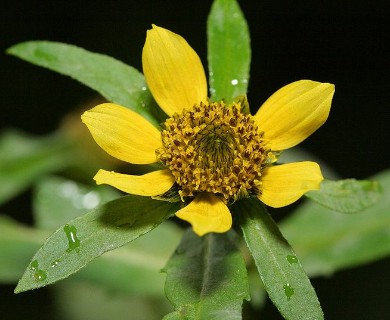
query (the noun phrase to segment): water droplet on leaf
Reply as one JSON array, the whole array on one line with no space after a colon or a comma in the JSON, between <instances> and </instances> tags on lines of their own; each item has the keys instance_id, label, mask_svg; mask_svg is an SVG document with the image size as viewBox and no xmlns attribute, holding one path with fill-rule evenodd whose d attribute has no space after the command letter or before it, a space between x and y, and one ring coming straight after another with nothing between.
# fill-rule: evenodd
<instances>
[{"instance_id":1,"label":"water droplet on leaf","mask_svg":"<svg viewBox=\"0 0 390 320\"><path fill-rule=\"evenodd\" d=\"M286 258L290 265L295 264L293 263L298 263L298 258L296 256L292 255L287 255Z\"/></svg>"},{"instance_id":2,"label":"water droplet on leaf","mask_svg":"<svg viewBox=\"0 0 390 320\"><path fill-rule=\"evenodd\" d=\"M44 281L47 277L47 275L45 271L39 269L39 264L37 260L33 260L35 261L32 261L30 266L33 273L32 274L32 275L36 281Z\"/></svg>"},{"instance_id":3,"label":"water droplet on leaf","mask_svg":"<svg viewBox=\"0 0 390 320\"><path fill-rule=\"evenodd\" d=\"M238 80L237 79L233 79L232 81L231 79L231 84L234 86L238 84Z\"/></svg>"},{"instance_id":4,"label":"water droplet on leaf","mask_svg":"<svg viewBox=\"0 0 390 320\"><path fill-rule=\"evenodd\" d=\"M77 237L77 230L75 226L66 224L63 229L68 239L68 249L65 251L70 252L74 250L75 250L79 253L80 241Z\"/></svg>"},{"instance_id":5,"label":"water droplet on leaf","mask_svg":"<svg viewBox=\"0 0 390 320\"><path fill-rule=\"evenodd\" d=\"M287 300L290 300L291 296L292 297L294 293L294 288L288 283L287 283L283 286L285 294L287 298Z\"/></svg>"},{"instance_id":6,"label":"water droplet on leaf","mask_svg":"<svg viewBox=\"0 0 390 320\"><path fill-rule=\"evenodd\" d=\"M38 281L44 281L47 277L47 275L45 271L41 270L36 270L33 275L35 280Z\"/></svg>"},{"instance_id":7,"label":"water droplet on leaf","mask_svg":"<svg viewBox=\"0 0 390 320\"><path fill-rule=\"evenodd\" d=\"M51 267L53 267L53 268L57 266L58 265L60 261L58 260L56 260L51 263Z\"/></svg>"},{"instance_id":8,"label":"water droplet on leaf","mask_svg":"<svg viewBox=\"0 0 390 320\"><path fill-rule=\"evenodd\" d=\"M33 260L35 261L32 261L30 267L31 265L31 270L34 271L38 270L39 265L37 260Z\"/></svg>"}]
</instances>

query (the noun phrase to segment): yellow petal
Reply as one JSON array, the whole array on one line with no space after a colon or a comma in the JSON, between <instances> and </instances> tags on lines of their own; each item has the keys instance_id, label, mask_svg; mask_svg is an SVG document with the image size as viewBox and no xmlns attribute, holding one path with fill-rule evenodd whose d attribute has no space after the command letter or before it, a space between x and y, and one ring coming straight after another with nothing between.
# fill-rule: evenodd
<instances>
[{"instance_id":1,"label":"yellow petal","mask_svg":"<svg viewBox=\"0 0 390 320\"><path fill-rule=\"evenodd\" d=\"M189 45L184 38L166 29L153 25L153 29L148 30L145 44L143 50L142 56L143 70L147 83L154 97L161 108L170 116L175 112L180 113L183 108L189 108L202 101L207 101L207 82L202 64L197 54Z\"/></svg>"},{"instance_id":2,"label":"yellow petal","mask_svg":"<svg viewBox=\"0 0 390 320\"><path fill-rule=\"evenodd\" d=\"M306 192L312 190L318 190L323 179L319 165L314 162L298 162L296 163L292 163L269 167L263 170L262 173L259 199L267 205L276 208L288 205L296 201Z\"/></svg>"},{"instance_id":3,"label":"yellow petal","mask_svg":"<svg viewBox=\"0 0 390 320\"><path fill-rule=\"evenodd\" d=\"M176 212L176 216L185 221L191 223L193 230L197 235L201 236L207 233L212 232L220 233L227 232L232 227L232 219L230 211L223 201L213 194L209 193L199 193L191 203L182 209Z\"/></svg>"},{"instance_id":4,"label":"yellow petal","mask_svg":"<svg viewBox=\"0 0 390 320\"><path fill-rule=\"evenodd\" d=\"M174 184L175 180L169 170L163 170L151 172L140 176L122 174L104 170L99 170L94 179L98 185L103 184L108 184L124 192L131 194L145 196L155 196L160 195L168 191L172 186Z\"/></svg>"},{"instance_id":5,"label":"yellow petal","mask_svg":"<svg viewBox=\"0 0 390 320\"><path fill-rule=\"evenodd\" d=\"M114 104L106 103L97 106L90 110L85 112L81 117L83 122L86 124L97 144L109 154L116 158L130 163L139 164L149 164L157 161L156 157L155 150L162 147L161 134L156 128L140 115L124 107Z\"/></svg>"},{"instance_id":6,"label":"yellow petal","mask_svg":"<svg viewBox=\"0 0 390 320\"><path fill-rule=\"evenodd\" d=\"M331 105L332 98L335 90L333 84L316 82L308 80L300 80L287 85L283 87L273 94L261 107L254 117L259 126L260 130L264 132L264 138L270 141L270 146L273 151L282 150L292 147L304 140L322 125L328 117Z\"/></svg>"}]
</instances>

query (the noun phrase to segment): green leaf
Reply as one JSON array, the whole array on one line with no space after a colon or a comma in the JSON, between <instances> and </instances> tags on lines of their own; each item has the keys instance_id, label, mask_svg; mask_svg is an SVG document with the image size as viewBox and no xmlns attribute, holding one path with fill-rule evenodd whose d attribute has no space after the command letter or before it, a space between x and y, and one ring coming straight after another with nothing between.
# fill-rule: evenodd
<instances>
[{"instance_id":1,"label":"green leaf","mask_svg":"<svg viewBox=\"0 0 390 320\"><path fill-rule=\"evenodd\" d=\"M159 271L165 264L170 255L180 240L180 231L171 224L165 223L163 225L129 245L107 253L103 256L89 263L87 267L76 274L76 279L88 280L94 283L98 283L111 290L130 293L153 295L162 294L163 282L164 278ZM70 180L57 177L49 177L39 182L35 190L34 205L35 219L39 227L53 230L70 220L107 201L118 197L119 193L110 187L100 186L85 186Z\"/></svg>"},{"instance_id":2,"label":"green leaf","mask_svg":"<svg viewBox=\"0 0 390 320\"><path fill-rule=\"evenodd\" d=\"M241 319L242 305L243 299L248 299L248 285L246 267L242 256L235 244L239 240L231 234L209 234L203 237L197 236L189 229L184 235L182 241L165 268L167 275L165 290L167 296L176 309L175 313L167 315L164 319Z\"/></svg>"},{"instance_id":3,"label":"green leaf","mask_svg":"<svg viewBox=\"0 0 390 320\"><path fill-rule=\"evenodd\" d=\"M164 289L165 275L161 273L161 270L180 241L182 231L172 223L167 221L151 232L124 246L115 250L108 252L102 256L88 264L86 268L74 275L75 279L87 280L90 282L98 284L115 292L158 297L164 297Z\"/></svg>"},{"instance_id":4,"label":"green leaf","mask_svg":"<svg viewBox=\"0 0 390 320\"><path fill-rule=\"evenodd\" d=\"M301 258L306 272L313 276L328 275L339 270L356 266L377 260L390 255L390 169L371 178L382 186L383 195L374 205L359 213L352 215L345 215L328 209L313 202L308 201L298 208L285 220L281 222L280 226L283 233L289 240Z\"/></svg>"},{"instance_id":5,"label":"green leaf","mask_svg":"<svg viewBox=\"0 0 390 320\"><path fill-rule=\"evenodd\" d=\"M165 277L160 271L179 242L182 231L172 223L167 221L152 232L148 233L129 244L105 254L92 261L83 269L74 275L71 279L86 281L97 284L111 291L132 294L160 297L164 296L163 289ZM31 258L50 234L46 231L32 228L23 225L4 216L0 216L0 283L16 283L20 277Z\"/></svg>"},{"instance_id":6,"label":"green leaf","mask_svg":"<svg viewBox=\"0 0 390 320\"><path fill-rule=\"evenodd\" d=\"M61 170L73 164L71 156L71 142L59 134L36 138L14 130L11 130L4 133L0 139L0 205L26 189L29 185L41 176L41 175Z\"/></svg>"},{"instance_id":7,"label":"green leaf","mask_svg":"<svg viewBox=\"0 0 390 320\"><path fill-rule=\"evenodd\" d=\"M34 187L34 193L33 204L35 223L37 227L42 229L53 230L73 219L82 215L104 203L119 197L120 193L108 186L86 186L71 180L52 176L40 180Z\"/></svg>"},{"instance_id":8,"label":"green leaf","mask_svg":"<svg viewBox=\"0 0 390 320\"><path fill-rule=\"evenodd\" d=\"M18 57L29 62L71 77L77 80L98 92L109 101L125 106L142 115L152 123L157 126L165 116L155 103L146 85L145 79L141 73L134 68L106 55L90 52L86 50L75 46L62 43L45 41L28 41L13 46L8 49L7 53Z\"/></svg>"},{"instance_id":9,"label":"green leaf","mask_svg":"<svg viewBox=\"0 0 390 320\"><path fill-rule=\"evenodd\" d=\"M246 95L249 77L249 71L251 55L249 30L244 16L239 6L235 0L216 0L213 4L207 22L208 50L209 74L209 81L211 100L216 101L224 100L226 103L230 103L238 96Z\"/></svg>"},{"instance_id":10,"label":"green leaf","mask_svg":"<svg viewBox=\"0 0 390 320\"><path fill-rule=\"evenodd\" d=\"M377 202L381 194L380 184L378 182L365 180L359 181L355 179L346 179L344 180L334 181L326 180L322 181L320 190L312 191L304 194L309 198L326 207L332 210L345 213L353 213L361 211L371 206Z\"/></svg>"},{"instance_id":11,"label":"green leaf","mask_svg":"<svg viewBox=\"0 0 390 320\"><path fill-rule=\"evenodd\" d=\"M92 260L106 252L122 246L134 240L155 228L177 210L176 205L168 202L159 201L144 197L129 195L107 203L99 208L71 221L53 233L35 255L15 289L16 293L44 286L65 278L79 270Z\"/></svg>"},{"instance_id":12,"label":"green leaf","mask_svg":"<svg viewBox=\"0 0 390 320\"><path fill-rule=\"evenodd\" d=\"M244 238L252 255L266 290L270 298L283 316L287 319L291 320L316 319L323 319L323 314L315 292L296 255L288 243L283 237L275 223L266 211L263 205L256 199L246 199L236 203L232 208L234 214L238 219L243 232Z\"/></svg>"}]
</instances>

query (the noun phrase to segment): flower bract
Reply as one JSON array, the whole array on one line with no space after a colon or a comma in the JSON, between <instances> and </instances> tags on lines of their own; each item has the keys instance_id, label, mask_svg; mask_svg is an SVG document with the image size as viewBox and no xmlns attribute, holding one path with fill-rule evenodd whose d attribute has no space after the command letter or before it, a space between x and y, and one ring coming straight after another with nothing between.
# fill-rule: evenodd
<instances>
[{"instance_id":1,"label":"flower bract","mask_svg":"<svg viewBox=\"0 0 390 320\"><path fill-rule=\"evenodd\" d=\"M101 104L83 114L81 119L87 126L96 142L109 154L128 163L141 164L161 163L164 169L138 176L100 170L94 178L98 184L108 184L130 194L163 198L165 194L175 192L183 205L176 216L191 223L194 231L200 236L210 232L227 232L231 227L233 221L228 207L237 200L249 197L256 197L265 204L272 207L283 207L296 201L307 191L318 189L323 178L319 165L311 161L282 164L275 164L279 152L297 145L320 127L327 120L335 87L331 84L305 80L293 82L276 91L260 108L256 115L251 115L239 100L230 104L209 101L207 94L207 82L202 64L197 54L182 37L164 28L154 26L148 32L142 56L143 71L149 88L158 104L168 116L160 131L134 111L112 103Z\"/></svg>"}]
</instances>

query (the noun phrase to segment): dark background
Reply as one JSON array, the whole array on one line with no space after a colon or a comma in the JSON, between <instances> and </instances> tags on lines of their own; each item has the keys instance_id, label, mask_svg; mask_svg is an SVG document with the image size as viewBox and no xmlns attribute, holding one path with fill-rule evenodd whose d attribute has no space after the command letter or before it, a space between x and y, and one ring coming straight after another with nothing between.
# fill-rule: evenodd
<instances>
[{"instance_id":1,"label":"dark background","mask_svg":"<svg viewBox=\"0 0 390 320\"><path fill-rule=\"evenodd\" d=\"M273 91L288 83L303 78L336 84L336 88L330 118L322 128L301 145L326 161L343 177L365 178L389 167L388 153L389 139L388 129L390 100L390 10L386 1L333 0L329 1L248 0L239 2L249 24L252 42L251 76L248 97L254 112ZM68 78L24 62L4 53L6 48L18 42L29 40L51 40L74 44L89 50L110 55L141 70L141 53L146 31L153 23L181 34L198 53L206 67L206 20L212 1L160 1L156 0L122 1L21 1L2 1L0 17L1 110L0 127L15 127L34 134L50 133L56 128L65 114L96 96L93 91ZM331 278L314 279L313 283L328 319L390 319L389 291L390 285L390 259L338 273ZM21 319L28 315L28 319L50 319L50 292L46 289L14 296L12 286L2 286L0 294L0 313L2 319ZM262 314L264 319L280 319L273 306L269 304ZM19 310L17 315L5 314L13 306ZM46 312L38 312L44 300Z\"/></svg>"}]
</instances>

